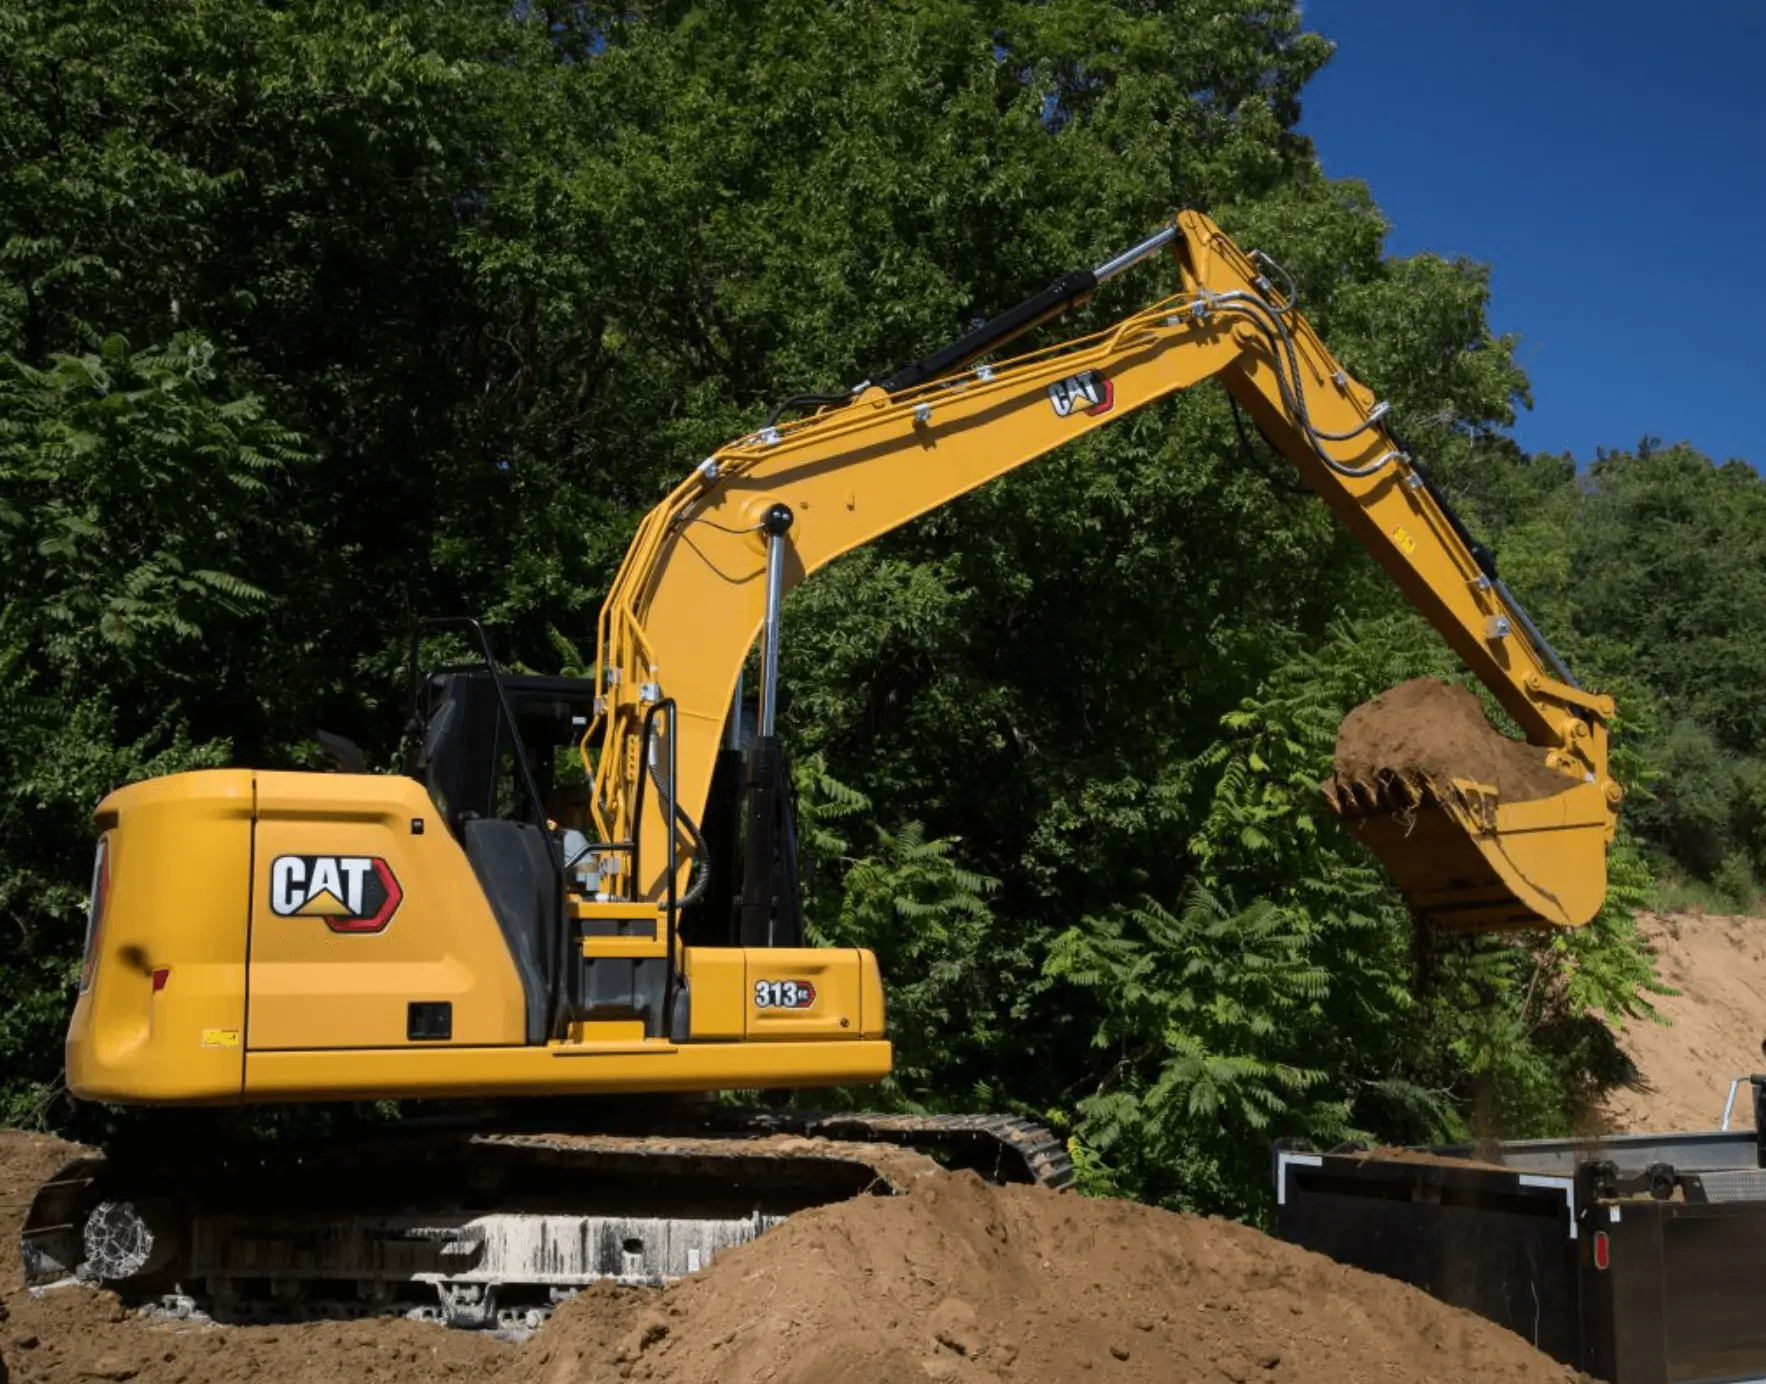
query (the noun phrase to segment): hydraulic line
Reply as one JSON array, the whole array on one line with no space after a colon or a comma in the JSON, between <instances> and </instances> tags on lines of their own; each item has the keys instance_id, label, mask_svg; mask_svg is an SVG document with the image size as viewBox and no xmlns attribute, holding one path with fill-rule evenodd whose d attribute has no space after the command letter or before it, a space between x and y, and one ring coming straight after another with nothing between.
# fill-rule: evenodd
<instances>
[{"instance_id":1,"label":"hydraulic line","mask_svg":"<svg viewBox=\"0 0 1766 1384\"><path fill-rule=\"evenodd\" d=\"M1272 346L1272 363L1281 395L1319 459L1338 475L1360 479L1374 474L1404 454L1393 448L1363 466L1348 466L1330 456L1322 443L1349 441L1380 422L1390 406L1378 404L1364 420L1341 433L1327 433L1316 428L1311 421L1296 349L1285 323L1270 305L1244 292L1236 291L1199 298L1202 307L1243 316L1259 329Z\"/></svg>"},{"instance_id":2,"label":"hydraulic line","mask_svg":"<svg viewBox=\"0 0 1766 1384\"><path fill-rule=\"evenodd\" d=\"M697 824L667 793L659 769L652 763L649 767L649 774L661 800L667 805L665 812L672 811L674 819L686 833L692 845L694 858L693 869L687 888L678 902L681 907L697 902L703 895L709 883L711 871L711 852Z\"/></svg>"},{"instance_id":3,"label":"hydraulic line","mask_svg":"<svg viewBox=\"0 0 1766 1384\"><path fill-rule=\"evenodd\" d=\"M1255 468L1270 487L1280 493L1295 496L1310 496L1316 494L1309 487L1294 484L1263 469L1263 464L1255 452L1245 427L1244 414L1237 400L1228 392L1227 397L1236 436L1244 459ZM1266 445L1274 446L1265 436Z\"/></svg>"}]
</instances>

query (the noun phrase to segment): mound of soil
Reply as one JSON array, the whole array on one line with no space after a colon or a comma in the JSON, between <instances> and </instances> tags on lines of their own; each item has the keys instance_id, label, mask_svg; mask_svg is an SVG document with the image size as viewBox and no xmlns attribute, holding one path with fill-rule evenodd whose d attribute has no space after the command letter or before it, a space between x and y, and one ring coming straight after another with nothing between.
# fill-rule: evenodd
<instances>
[{"instance_id":1,"label":"mound of soil","mask_svg":"<svg viewBox=\"0 0 1766 1384\"><path fill-rule=\"evenodd\" d=\"M1509 1332L1406 1287L1338 1264L1233 1224L1027 1188L991 1189L970 1174L926 1173L904 1197L870 1197L803 1213L755 1243L724 1255L705 1273L660 1292L604 1285L582 1294L522 1347L397 1320L273 1327L221 1327L146 1321L125 1311L112 1295L73 1287L34 1296L20 1289L14 1240L25 1199L68 1149L52 1140L0 1132L0 1202L6 1207L0 1265L0 1379L13 1384L87 1384L94 1379L162 1384L226 1384L261 1378L317 1384L365 1380L415 1384L451 1377L500 1384L600 1384L629 1379L669 1384L897 1384L1192 1380L1231 1384L1469 1381L1558 1384L1579 1378Z\"/></svg>"},{"instance_id":2,"label":"mound of soil","mask_svg":"<svg viewBox=\"0 0 1766 1384\"><path fill-rule=\"evenodd\" d=\"M1489 725L1477 696L1467 689L1420 677L1400 684L1350 712L1340 727L1334 758L1335 781L1374 789L1394 779L1425 781L1444 793L1454 777L1494 785L1503 801L1525 801L1551 796L1573 786L1574 780L1546 766L1546 750L1509 739Z\"/></svg>"},{"instance_id":3,"label":"mound of soil","mask_svg":"<svg viewBox=\"0 0 1766 1384\"><path fill-rule=\"evenodd\" d=\"M1366 1380L1564 1381L1575 1376L1508 1332L1394 1282L1348 1268L1236 1224L1026 1188L990 1189L971 1174L920 1179L906 1197L862 1199L804 1214L666 1292L635 1320L617 1299L590 1293L567 1307L533 1344L545 1356L538 1375L549 1384L601 1384L622 1378L766 1384L1040 1381L1300 1381L1321 1384Z\"/></svg>"},{"instance_id":4,"label":"mound of soil","mask_svg":"<svg viewBox=\"0 0 1766 1384\"><path fill-rule=\"evenodd\" d=\"M1628 1021L1618 1040L1635 1073L1629 1082L1610 1093L1605 1103L1606 1122L1611 1132L1693 1132L1718 1128L1731 1078L1766 1070L1760 1044L1766 1037L1766 917L1644 913L1636 919L1640 934L1655 953L1658 975L1679 994L1650 998L1666 1026L1640 1019ZM1731 1127L1753 1129L1751 1090L1745 1082L1736 1097Z\"/></svg>"}]
</instances>

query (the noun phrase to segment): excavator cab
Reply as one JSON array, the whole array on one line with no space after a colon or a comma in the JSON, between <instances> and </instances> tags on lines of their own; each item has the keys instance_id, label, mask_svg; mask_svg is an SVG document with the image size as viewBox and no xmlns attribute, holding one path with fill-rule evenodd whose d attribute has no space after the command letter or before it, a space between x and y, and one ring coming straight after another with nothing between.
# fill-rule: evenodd
<instances>
[{"instance_id":1,"label":"excavator cab","mask_svg":"<svg viewBox=\"0 0 1766 1384\"><path fill-rule=\"evenodd\" d=\"M482 667L439 670L420 679L407 771L424 785L442 820L463 849L506 942L523 986L526 1042L542 1043L550 1036L566 920L567 881L588 843L575 824L587 811L569 805L584 794L557 782L558 749L573 746L592 713L595 688L585 680L507 675L488 662Z\"/></svg>"},{"instance_id":2,"label":"excavator cab","mask_svg":"<svg viewBox=\"0 0 1766 1384\"><path fill-rule=\"evenodd\" d=\"M563 678L494 675L487 669L434 672L427 680L423 732L407 762L407 772L422 782L456 836L470 820L503 819L539 825L548 820L562 824L566 791L557 784L553 750L574 745L593 707L593 683ZM515 760L524 760L539 792L538 804L528 798ZM497 683L515 715L513 725L504 722Z\"/></svg>"},{"instance_id":3,"label":"excavator cab","mask_svg":"<svg viewBox=\"0 0 1766 1384\"><path fill-rule=\"evenodd\" d=\"M470 617L422 620L413 628L408 662L409 708L406 726L405 773L423 783L456 837L463 839L466 822L492 819L526 823L545 830L582 829L587 819L587 785L574 788L558 779L560 750L575 746L594 715L596 688L593 680L511 674L499 668L481 624ZM423 669L419 642L424 631L458 627L470 631L480 656L473 663Z\"/></svg>"}]
</instances>

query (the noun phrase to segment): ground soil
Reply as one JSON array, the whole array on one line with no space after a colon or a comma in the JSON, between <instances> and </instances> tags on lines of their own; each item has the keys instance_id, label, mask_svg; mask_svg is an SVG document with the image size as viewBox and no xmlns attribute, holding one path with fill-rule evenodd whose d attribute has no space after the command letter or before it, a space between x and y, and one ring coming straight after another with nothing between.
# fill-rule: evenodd
<instances>
[{"instance_id":1,"label":"ground soil","mask_svg":"<svg viewBox=\"0 0 1766 1384\"><path fill-rule=\"evenodd\" d=\"M594 1384L630 1378L668 1384L884 1384L1105 1381L1349 1384L1353 1381L1511 1381L1515 1384L1562 1384L1577 1377L1507 1331L1396 1283L1344 1267L1235 1224L1025 1188L992 1189L969 1174L922 1173L902 1197L869 1197L801 1214L754 1244L724 1255L705 1273L662 1292L604 1286L583 1294L521 1347L400 1320L270 1327L220 1327L143 1320L110 1295L72 1286L34 1296L20 1286L16 1231L30 1191L70 1150L39 1135L0 1133L0 1383L59 1384L138 1380L145 1384L229 1384L262 1378L295 1384L425 1384L443 1377L507 1384Z\"/></svg>"},{"instance_id":2,"label":"ground soil","mask_svg":"<svg viewBox=\"0 0 1766 1384\"><path fill-rule=\"evenodd\" d=\"M1636 1072L1632 1081L1611 1093L1605 1104L1606 1121L1612 1132L1685 1132L1717 1129L1731 1078L1766 1070L1760 1044L1766 1036L1766 919L1719 915L1639 914L1638 930L1655 952L1658 975L1680 994L1652 999L1668 1026L1632 1019L1618 1038ZM1745 1084L1737 1096L1732 1128L1753 1129L1750 1089Z\"/></svg>"},{"instance_id":3,"label":"ground soil","mask_svg":"<svg viewBox=\"0 0 1766 1384\"><path fill-rule=\"evenodd\" d=\"M1489 724L1475 693L1425 677L1404 682L1351 711L1341 724L1335 752L1334 775L1338 782L1376 789L1395 778L1426 781L1444 792L1455 777L1494 785L1503 801L1524 801L1551 796L1573 786L1573 780L1545 765L1546 750L1504 737Z\"/></svg>"}]
</instances>

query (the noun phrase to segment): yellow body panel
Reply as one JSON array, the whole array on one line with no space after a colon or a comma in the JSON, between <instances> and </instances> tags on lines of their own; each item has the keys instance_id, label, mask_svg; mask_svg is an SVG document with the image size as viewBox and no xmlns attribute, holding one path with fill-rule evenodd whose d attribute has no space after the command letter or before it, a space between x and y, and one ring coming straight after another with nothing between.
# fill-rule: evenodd
<instances>
[{"instance_id":1,"label":"yellow body panel","mask_svg":"<svg viewBox=\"0 0 1766 1384\"><path fill-rule=\"evenodd\" d=\"M746 1036L769 1043L812 1041L863 1032L864 962L870 954L853 949L815 948L752 948L743 950L746 961ZM800 1002L794 1005L777 1001L793 996ZM811 990L812 998L803 1000L805 989Z\"/></svg>"},{"instance_id":2,"label":"yellow body panel","mask_svg":"<svg viewBox=\"0 0 1766 1384\"><path fill-rule=\"evenodd\" d=\"M691 1042L646 1038L641 1020L575 1022L568 1041L525 1046L523 992L503 936L469 862L414 780L390 776L215 771L168 776L118 791L99 806L109 863L109 901L94 946L94 982L76 1005L66 1045L70 1087L81 1098L166 1104L512 1094L581 1094L867 1083L889 1072L881 982L873 955L859 949L682 948L679 959L692 997ZM667 948L661 913L646 905L578 902L569 911L583 929L621 929L638 935L590 935L580 942L584 957L660 957ZM406 1014L412 1001L449 1002L453 1031L447 1040L410 1040ZM382 861L398 890L381 920L371 893L355 887Z\"/></svg>"},{"instance_id":3,"label":"yellow body panel","mask_svg":"<svg viewBox=\"0 0 1766 1384\"><path fill-rule=\"evenodd\" d=\"M106 835L111 889L94 947L93 984L77 1001L66 1043L67 1080L75 1095L90 1099L157 1102L236 1101L242 1092L246 1014L246 933L249 901L254 774L229 770L179 774L132 785L107 796L96 811L99 825ZM164 969L163 989L154 990L154 971Z\"/></svg>"},{"instance_id":4,"label":"yellow body panel","mask_svg":"<svg viewBox=\"0 0 1766 1384\"><path fill-rule=\"evenodd\" d=\"M685 973L692 992L691 1035L695 1041L739 1040L745 1035L747 1011L751 1001L747 988L747 961L743 950L733 948L688 948L685 957Z\"/></svg>"},{"instance_id":5,"label":"yellow body panel","mask_svg":"<svg viewBox=\"0 0 1766 1384\"><path fill-rule=\"evenodd\" d=\"M873 960L863 968L860 978L861 992L861 1011L860 1036L865 1039L882 1038L886 1034L885 1013L885 994L880 970ZM871 953L865 952L868 959Z\"/></svg>"},{"instance_id":6,"label":"yellow body panel","mask_svg":"<svg viewBox=\"0 0 1766 1384\"><path fill-rule=\"evenodd\" d=\"M852 948L801 949L685 948L681 959L693 998L692 1042L680 1044L643 1037L641 1023L621 1021L575 1025L571 1042L516 1048L397 1042L369 1050L340 1051L313 1043L304 1051L269 1052L253 1048L245 1058L247 1100L365 1099L397 1096L458 1097L498 1094L576 1094L858 1084L879 1080L889 1072L891 1047L883 1041L882 984L871 953ZM814 999L795 1008L756 1003L757 986L777 987L814 985ZM628 939L634 948L650 946L648 939Z\"/></svg>"},{"instance_id":7,"label":"yellow body panel","mask_svg":"<svg viewBox=\"0 0 1766 1384\"><path fill-rule=\"evenodd\" d=\"M522 987L495 918L462 849L444 827L422 786L402 776L264 772L258 775L258 820L252 913L250 996L247 1042L249 1049L342 1049L406 1045L408 1003L416 1000L452 1003L452 1045L471 1047L524 1042ZM404 895L384 929L366 935L335 931L324 916L278 916L273 910L272 868L280 856L384 859Z\"/></svg>"},{"instance_id":8,"label":"yellow body panel","mask_svg":"<svg viewBox=\"0 0 1766 1384\"><path fill-rule=\"evenodd\" d=\"M1471 832L1458 817L1442 816L1442 830L1459 838L1419 858L1401 831L1363 831L1418 911L1448 926L1572 926L1587 922L1605 894L1605 853L1622 793L1607 772L1608 698L1569 686L1510 598L1481 566L1468 540L1387 428L1376 396L1343 369L1307 321L1271 284L1269 262L1252 258L1201 213L1179 214L1170 243L1183 289L1100 332L1015 358L991 361L894 394L873 386L841 404L752 433L719 449L645 518L602 609L598 647L603 713L583 741L599 832L608 840L665 838L660 795L638 793L641 729L655 698L676 704L679 802L695 820L705 804L733 691L766 609L768 542L759 520L776 504L790 510L782 585L789 589L832 560L978 486L1153 403L1211 378L1219 381L1392 578L1572 786L1592 784L1599 840L1579 827L1526 844L1528 888L1513 889L1502 836L1508 817ZM644 879L615 881L620 891L653 898L667 867L660 851L643 856ZM1487 881L1508 891L1495 908L1469 906ZM1454 872L1466 851L1482 857L1467 884ZM681 888L691 861L679 861Z\"/></svg>"},{"instance_id":9,"label":"yellow body panel","mask_svg":"<svg viewBox=\"0 0 1766 1384\"><path fill-rule=\"evenodd\" d=\"M891 1045L884 1041L649 1044L636 1050L629 1044L568 1046L555 1044L542 1048L442 1048L427 1046L347 1052L249 1053L246 1058L247 1099L261 1102L380 1098L659 1092L866 1084L883 1079L890 1071Z\"/></svg>"}]
</instances>

